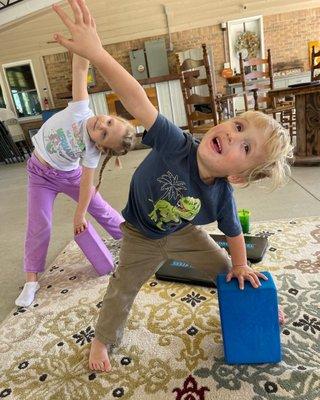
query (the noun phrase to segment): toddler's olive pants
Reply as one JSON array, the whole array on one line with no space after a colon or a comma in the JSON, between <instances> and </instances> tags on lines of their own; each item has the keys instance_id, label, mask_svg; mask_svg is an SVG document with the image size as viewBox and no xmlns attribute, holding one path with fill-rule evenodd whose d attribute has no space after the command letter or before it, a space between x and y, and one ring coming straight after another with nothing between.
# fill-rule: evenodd
<instances>
[{"instance_id":1,"label":"toddler's olive pants","mask_svg":"<svg viewBox=\"0 0 320 400\"><path fill-rule=\"evenodd\" d=\"M149 239L125 221L120 225L123 235L122 243L119 258L119 265L110 280L103 302L95 332L97 339L105 344L112 345L120 343L127 318L134 300L141 287L158 269L160 262L169 258L188 262L202 270L214 281L218 273L228 272L231 268L231 261L228 256L226 250L220 248L218 244L201 227L189 225L182 229L161 239Z\"/></svg>"}]
</instances>

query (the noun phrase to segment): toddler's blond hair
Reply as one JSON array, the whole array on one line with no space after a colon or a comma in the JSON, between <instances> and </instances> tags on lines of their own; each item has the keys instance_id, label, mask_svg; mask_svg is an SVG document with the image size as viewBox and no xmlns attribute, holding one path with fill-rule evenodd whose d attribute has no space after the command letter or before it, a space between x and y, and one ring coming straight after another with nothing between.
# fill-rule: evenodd
<instances>
[{"instance_id":1,"label":"toddler's blond hair","mask_svg":"<svg viewBox=\"0 0 320 400\"><path fill-rule=\"evenodd\" d=\"M260 130L270 132L269 136L265 144L265 152L266 156L264 161L249 170L245 171L244 176L247 181L245 186L248 186L251 182L267 178L269 178L271 183L271 190L273 190L284 185L290 176L290 160L292 163L293 155L293 146L292 146L289 133L280 123L270 116L258 111L247 111L238 116L252 123Z\"/></svg>"}]
</instances>

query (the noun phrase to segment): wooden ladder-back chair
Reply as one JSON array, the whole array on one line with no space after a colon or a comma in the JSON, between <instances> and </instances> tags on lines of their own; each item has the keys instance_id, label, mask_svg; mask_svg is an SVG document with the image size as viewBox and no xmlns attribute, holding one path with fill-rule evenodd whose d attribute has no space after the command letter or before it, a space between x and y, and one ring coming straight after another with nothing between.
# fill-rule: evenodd
<instances>
[{"instance_id":1,"label":"wooden ladder-back chair","mask_svg":"<svg viewBox=\"0 0 320 400\"><path fill-rule=\"evenodd\" d=\"M258 110L268 114L272 114L274 119L278 119L281 124L290 131L291 139L294 135L295 127L295 110L293 98L285 99L275 99L271 100L268 96L268 91L274 89L274 80L271 54L271 50L267 49L267 58L252 58L247 60L243 60L242 53L239 53L239 61L245 109L247 111L250 109Z\"/></svg>"},{"instance_id":2,"label":"wooden ladder-back chair","mask_svg":"<svg viewBox=\"0 0 320 400\"><path fill-rule=\"evenodd\" d=\"M311 61L311 81L315 81L320 80L320 50L316 52L315 50L315 46L312 46Z\"/></svg>"},{"instance_id":3,"label":"wooden ladder-back chair","mask_svg":"<svg viewBox=\"0 0 320 400\"><path fill-rule=\"evenodd\" d=\"M253 58L246 60L243 59L241 51L239 54L240 71L243 91L245 110L253 109L258 110L272 107L266 94L270 90L274 89L273 68L272 70L271 52L269 48L267 51L268 56L265 59L261 58Z\"/></svg>"},{"instance_id":4,"label":"wooden ladder-back chair","mask_svg":"<svg viewBox=\"0 0 320 400\"><path fill-rule=\"evenodd\" d=\"M188 125L188 128L191 134L204 134L213 126L218 124L216 100L213 93L212 81L207 50L205 44L202 45L203 54L203 58L199 60L188 58L181 62L179 54L176 53L178 70L185 107ZM198 88L207 84L208 90L208 96L203 96L196 93ZM196 110L195 106L199 105L208 105L212 109L208 113ZM199 77L204 66L206 78L199 78Z\"/></svg>"}]
</instances>

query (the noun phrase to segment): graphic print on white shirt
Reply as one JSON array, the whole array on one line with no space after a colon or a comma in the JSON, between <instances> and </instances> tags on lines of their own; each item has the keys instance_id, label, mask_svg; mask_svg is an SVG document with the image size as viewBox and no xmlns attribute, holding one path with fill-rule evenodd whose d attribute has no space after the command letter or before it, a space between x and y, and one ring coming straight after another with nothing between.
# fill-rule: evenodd
<instances>
[{"instance_id":1,"label":"graphic print on white shirt","mask_svg":"<svg viewBox=\"0 0 320 400\"><path fill-rule=\"evenodd\" d=\"M62 157L66 158L71 161L79 158L82 154L85 149L85 145L83 141L77 124L73 122L72 127L72 133L68 130L64 130L63 128L53 129L49 133L45 147L49 154L58 154Z\"/></svg>"}]
</instances>

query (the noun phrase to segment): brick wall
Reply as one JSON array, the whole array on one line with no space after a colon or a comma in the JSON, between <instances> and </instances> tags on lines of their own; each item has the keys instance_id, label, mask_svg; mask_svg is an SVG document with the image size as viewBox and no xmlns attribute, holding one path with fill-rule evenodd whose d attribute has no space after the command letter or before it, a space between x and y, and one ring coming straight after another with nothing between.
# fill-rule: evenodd
<instances>
[{"instance_id":1,"label":"brick wall","mask_svg":"<svg viewBox=\"0 0 320 400\"><path fill-rule=\"evenodd\" d=\"M264 17L264 32L265 48L271 48L273 63L284 62L291 62L297 59L303 61L304 70L309 70L310 68L308 56L308 41L320 40L320 26L319 22L320 14L320 8L310 9Z\"/></svg>"},{"instance_id":2,"label":"brick wall","mask_svg":"<svg viewBox=\"0 0 320 400\"><path fill-rule=\"evenodd\" d=\"M303 62L304 70L309 70L308 52L307 45L308 41L315 40L320 40L320 8L316 8L311 10L305 10L268 16L264 16L264 29L265 49L270 48L272 52L273 63L284 62L292 62L298 59ZM174 52L168 52L169 68L171 73L175 73L176 69L175 52L183 51L191 48L200 47L202 43L206 43L214 48L214 61L216 73L217 86L219 91L224 91L225 80L219 75L224 63L223 46L223 36L219 25L215 25L206 27L184 31L172 34L172 40L174 48ZM71 67L68 53L60 54L45 56L44 60L49 81L54 100L54 107L64 107L66 104L66 100L57 99L56 94L68 91L68 87L71 83ZM105 46L106 50L122 65L129 71L131 71L129 56L129 51L133 49L144 48L144 42L146 38L130 41ZM98 88L103 86L103 79L96 71L96 79ZM158 36L147 39L156 39L162 36Z\"/></svg>"}]
</instances>

